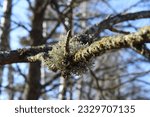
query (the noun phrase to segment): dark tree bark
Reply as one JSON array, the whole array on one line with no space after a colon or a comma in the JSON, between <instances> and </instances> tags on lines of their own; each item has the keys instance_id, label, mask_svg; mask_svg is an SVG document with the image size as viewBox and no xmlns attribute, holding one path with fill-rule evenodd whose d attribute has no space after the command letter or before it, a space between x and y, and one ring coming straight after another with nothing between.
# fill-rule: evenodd
<instances>
[{"instance_id":1,"label":"dark tree bark","mask_svg":"<svg viewBox=\"0 0 150 117\"><path fill-rule=\"evenodd\" d=\"M44 43L43 40L44 40L42 35L43 29L42 27L44 14L46 7L45 1L40 0L36 0L35 7L33 10L33 16L32 25L32 29L30 33L31 40L32 42L32 46L35 46L40 45ZM29 69L29 81L27 94L26 99L33 100L35 100L39 98L41 90L41 86L40 82L41 78L41 72L40 70L41 66L40 62L35 62L37 63L31 63Z\"/></svg>"},{"instance_id":2,"label":"dark tree bark","mask_svg":"<svg viewBox=\"0 0 150 117\"><path fill-rule=\"evenodd\" d=\"M9 36L11 23L11 19L12 5L12 0L6 0L8 1L4 1L6 5L7 6L3 6L7 8L3 10L5 10L4 13L3 22L1 22L2 24L2 31L0 44L1 50L6 50L10 49L9 40Z\"/></svg>"},{"instance_id":3,"label":"dark tree bark","mask_svg":"<svg viewBox=\"0 0 150 117\"><path fill-rule=\"evenodd\" d=\"M4 7L4 17L2 17L2 19L0 23L2 24L2 34L0 34L1 36L0 46L0 50L9 50L10 48L10 35L11 23L12 7L12 0L5 0L3 4L4 4L3 9ZM7 75L8 75L8 87L12 87L13 85L14 80L12 70L13 69L12 65L9 65L8 68L9 71ZM2 83L2 82L4 66L1 67L0 65L0 87ZM9 98L9 99L13 99L14 95L14 92L12 90L8 90Z\"/></svg>"}]
</instances>

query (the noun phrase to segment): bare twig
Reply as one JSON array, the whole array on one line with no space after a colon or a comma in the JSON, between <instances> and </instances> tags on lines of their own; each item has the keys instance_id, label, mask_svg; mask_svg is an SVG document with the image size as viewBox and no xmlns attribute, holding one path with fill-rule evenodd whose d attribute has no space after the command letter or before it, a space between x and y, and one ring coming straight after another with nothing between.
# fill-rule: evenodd
<instances>
[{"instance_id":1,"label":"bare twig","mask_svg":"<svg viewBox=\"0 0 150 117\"><path fill-rule=\"evenodd\" d=\"M150 49L147 48L145 44L136 44L138 45L133 45L133 47L131 47L133 50L142 55L150 60Z\"/></svg>"},{"instance_id":2,"label":"bare twig","mask_svg":"<svg viewBox=\"0 0 150 117\"><path fill-rule=\"evenodd\" d=\"M104 97L102 88L99 83L99 79L98 79L93 71L89 68L90 73L93 77L96 83L98 89L99 89L101 96L100 98L103 99L105 99L105 95Z\"/></svg>"},{"instance_id":3,"label":"bare twig","mask_svg":"<svg viewBox=\"0 0 150 117\"><path fill-rule=\"evenodd\" d=\"M66 43L65 48L65 53L67 57L70 53L69 44L69 43L71 36L71 31L70 29L67 33Z\"/></svg>"},{"instance_id":4,"label":"bare twig","mask_svg":"<svg viewBox=\"0 0 150 117\"><path fill-rule=\"evenodd\" d=\"M101 22L94 25L88 28L79 34L76 35L72 38L75 38L79 40L80 41L85 44L88 43L90 44L94 42L92 41L98 40L97 38L100 32L104 31L105 29L109 29L115 25L116 24L126 21L140 19L145 18L149 18L150 16L150 11L139 11L141 12L129 13L123 14L119 14L115 16L109 17Z\"/></svg>"},{"instance_id":5,"label":"bare twig","mask_svg":"<svg viewBox=\"0 0 150 117\"><path fill-rule=\"evenodd\" d=\"M113 32L124 34L129 34L131 33L126 31L115 29L117 28L110 27L109 30L111 30Z\"/></svg>"}]
</instances>

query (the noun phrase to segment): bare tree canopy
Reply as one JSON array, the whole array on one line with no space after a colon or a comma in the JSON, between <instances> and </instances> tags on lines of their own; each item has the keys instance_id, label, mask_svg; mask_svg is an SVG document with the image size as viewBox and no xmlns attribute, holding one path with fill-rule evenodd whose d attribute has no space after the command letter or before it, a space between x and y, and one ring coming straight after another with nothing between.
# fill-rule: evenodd
<instances>
[{"instance_id":1,"label":"bare tree canopy","mask_svg":"<svg viewBox=\"0 0 150 117\"><path fill-rule=\"evenodd\" d=\"M43 0L24 0L20 1L12 0L4 0L1 7L4 8L1 14L0 39L0 99L51 99L122 99L150 99L150 95L146 92L150 92L150 79L149 81L150 69L149 65L150 55L149 43L150 41L150 8L149 10L150 1L146 0L145 1L139 0L131 1L126 6L124 1L118 2L114 0ZM17 10L20 9L21 13Z\"/></svg>"}]
</instances>

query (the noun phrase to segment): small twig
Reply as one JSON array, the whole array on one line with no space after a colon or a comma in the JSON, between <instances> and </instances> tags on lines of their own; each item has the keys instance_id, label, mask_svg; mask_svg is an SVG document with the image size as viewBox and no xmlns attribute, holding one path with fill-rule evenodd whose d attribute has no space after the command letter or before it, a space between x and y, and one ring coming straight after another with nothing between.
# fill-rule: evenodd
<instances>
[{"instance_id":1,"label":"small twig","mask_svg":"<svg viewBox=\"0 0 150 117\"><path fill-rule=\"evenodd\" d=\"M28 4L29 4L29 8L33 11L34 9L30 0L27 0Z\"/></svg>"},{"instance_id":2,"label":"small twig","mask_svg":"<svg viewBox=\"0 0 150 117\"><path fill-rule=\"evenodd\" d=\"M88 68L90 72L90 73L94 79L96 83L97 87L99 90L101 94L101 98L104 99L105 99L105 97L103 93L103 90L99 83L99 80L93 71L88 67Z\"/></svg>"},{"instance_id":3,"label":"small twig","mask_svg":"<svg viewBox=\"0 0 150 117\"><path fill-rule=\"evenodd\" d=\"M113 32L124 34L130 34L130 32L119 30L113 27L110 27L109 30Z\"/></svg>"},{"instance_id":4,"label":"small twig","mask_svg":"<svg viewBox=\"0 0 150 117\"><path fill-rule=\"evenodd\" d=\"M67 33L66 43L65 50L65 54L68 55L70 54L69 43L71 35L71 31L70 29Z\"/></svg>"},{"instance_id":5,"label":"small twig","mask_svg":"<svg viewBox=\"0 0 150 117\"><path fill-rule=\"evenodd\" d=\"M28 83L28 79L26 75L23 73L22 72L18 64L16 65L17 69L17 70L19 73L24 79L26 83Z\"/></svg>"},{"instance_id":6,"label":"small twig","mask_svg":"<svg viewBox=\"0 0 150 117\"><path fill-rule=\"evenodd\" d=\"M48 86L50 86L53 82L54 81L60 77L61 73L60 72L56 74L51 78L51 79L41 86L43 89L47 87Z\"/></svg>"},{"instance_id":7,"label":"small twig","mask_svg":"<svg viewBox=\"0 0 150 117\"><path fill-rule=\"evenodd\" d=\"M136 52L142 55L148 59L149 61L150 59L150 50L147 48L145 44L136 44L138 45L133 45L131 48Z\"/></svg>"}]
</instances>

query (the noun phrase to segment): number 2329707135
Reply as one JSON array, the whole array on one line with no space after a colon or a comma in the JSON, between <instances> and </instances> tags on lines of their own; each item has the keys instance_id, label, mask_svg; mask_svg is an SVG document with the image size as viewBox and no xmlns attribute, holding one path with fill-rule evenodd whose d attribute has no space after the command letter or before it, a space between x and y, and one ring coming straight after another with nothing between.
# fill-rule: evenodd
<instances>
[{"instance_id":1,"label":"number 2329707135","mask_svg":"<svg viewBox=\"0 0 150 117\"><path fill-rule=\"evenodd\" d=\"M78 113L135 113L135 105L79 105L78 108Z\"/></svg>"}]
</instances>

